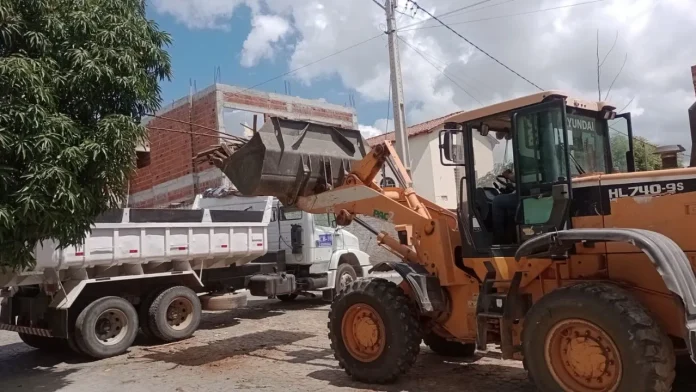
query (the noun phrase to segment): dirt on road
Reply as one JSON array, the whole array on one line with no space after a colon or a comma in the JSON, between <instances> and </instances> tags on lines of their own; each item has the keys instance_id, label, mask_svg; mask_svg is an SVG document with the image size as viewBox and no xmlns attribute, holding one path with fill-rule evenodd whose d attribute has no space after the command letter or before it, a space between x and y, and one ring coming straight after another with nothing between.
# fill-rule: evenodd
<instances>
[{"instance_id":1,"label":"dirt on road","mask_svg":"<svg viewBox=\"0 0 696 392\"><path fill-rule=\"evenodd\" d=\"M227 312L206 313L199 331L190 340L164 345L150 345L142 338L126 355L99 361L88 361L71 354L47 354L24 345L14 333L0 331L0 391L83 392L184 392L243 391L395 391L498 391L503 392L534 391L520 362L499 360L496 353L480 355L469 361L453 360L436 355L423 345L418 361L410 373L395 384L386 386L367 385L352 381L338 366L329 347L326 324L328 305L318 300L300 299L293 303L283 303L275 300L256 299L250 300L247 307ZM682 372L674 388L679 392L696 390L696 379L685 379L687 372Z\"/></svg>"}]
</instances>

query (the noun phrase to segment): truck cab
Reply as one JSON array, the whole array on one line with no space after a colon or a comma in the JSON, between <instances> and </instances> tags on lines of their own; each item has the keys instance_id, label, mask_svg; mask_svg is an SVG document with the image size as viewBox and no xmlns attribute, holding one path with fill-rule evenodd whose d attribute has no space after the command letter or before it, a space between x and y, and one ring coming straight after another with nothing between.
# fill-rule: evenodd
<instances>
[{"instance_id":1,"label":"truck cab","mask_svg":"<svg viewBox=\"0 0 696 392\"><path fill-rule=\"evenodd\" d=\"M352 282L358 277L366 276L372 266L368 254L360 250L359 238L344 228L337 226L334 214L330 213L315 214L307 213L293 207L285 207L277 200L273 208L273 217L268 229L269 251L276 250L285 252L286 271L295 275L298 287L298 293L317 290L322 292L325 299L330 300L334 293Z\"/></svg>"}]
</instances>

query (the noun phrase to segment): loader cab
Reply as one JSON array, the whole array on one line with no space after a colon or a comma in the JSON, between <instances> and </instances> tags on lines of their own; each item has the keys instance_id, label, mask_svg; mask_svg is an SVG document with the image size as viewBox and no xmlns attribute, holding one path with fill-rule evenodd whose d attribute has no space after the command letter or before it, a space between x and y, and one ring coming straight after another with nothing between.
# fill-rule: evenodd
<instances>
[{"instance_id":1,"label":"loader cab","mask_svg":"<svg viewBox=\"0 0 696 392\"><path fill-rule=\"evenodd\" d=\"M464 250L464 256L471 257L489 255L503 256L512 255L522 242L539 234L569 227L572 213L573 178L601 173L609 173L613 170L608 134L609 128L607 110L592 110L591 106L563 95L551 93L541 93L465 113L452 118L440 135L441 163L446 166L457 166L459 194L458 212L463 243L471 245ZM507 178L500 176L508 170L513 174Z\"/></svg>"}]
</instances>

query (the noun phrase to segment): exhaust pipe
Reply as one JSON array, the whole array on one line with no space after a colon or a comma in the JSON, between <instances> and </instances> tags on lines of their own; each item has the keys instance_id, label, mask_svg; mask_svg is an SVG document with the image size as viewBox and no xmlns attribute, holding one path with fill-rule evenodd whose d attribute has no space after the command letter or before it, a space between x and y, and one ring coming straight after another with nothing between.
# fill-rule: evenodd
<instances>
[{"instance_id":1,"label":"exhaust pipe","mask_svg":"<svg viewBox=\"0 0 696 392\"><path fill-rule=\"evenodd\" d=\"M690 167L696 167L696 146L695 141L696 143L696 101L688 110L688 114L690 127L691 141L692 141L691 152Z\"/></svg>"},{"instance_id":2,"label":"exhaust pipe","mask_svg":"<svg viewBox=\"0 0 696 392\"><path fill-rule=\"evenodd\" d=\"M275 196L285 205L294 205L298 197L315 195L341 184L353 164L359 161L366 155L369 148L359 130L339 128L331 125L304 121L295 121L272 116L251 139L228 157L220 162L218 166L244 196Z\"/></svg>"}]
</instances>

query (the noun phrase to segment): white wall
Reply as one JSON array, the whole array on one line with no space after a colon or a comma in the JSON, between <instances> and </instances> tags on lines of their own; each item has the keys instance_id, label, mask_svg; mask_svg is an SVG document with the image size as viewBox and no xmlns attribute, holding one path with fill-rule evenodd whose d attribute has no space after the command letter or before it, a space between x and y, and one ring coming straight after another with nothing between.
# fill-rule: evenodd
<instances>
[{"instance_id":1,"label":"white wall","mask_svg":"<svg viewBox=\"0 0 696 392\"><path fill-rule=\"evenodd\" d=\"M439 138L439 132L434 132L422 134L409 138L412 165L411 169L415 189L418 194L444 208L451 209L456 209L458 200L458 189L459 179L455 174L455 166L443 166L440 161ZM479 175L483 175L492 170L494 166L493 148L492 140L477 133L474 137L473 147L475 152L476 168ZM395 177L387 167L386 175L395 179ZM377 182L381 181L381 176L377 176Z\"/></svg>"}]
</instances>

